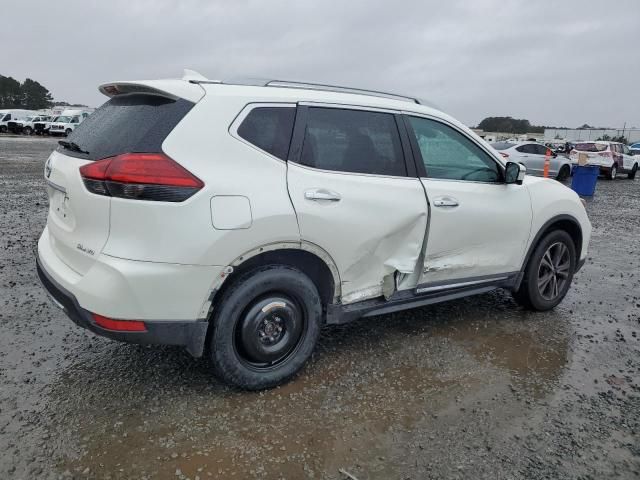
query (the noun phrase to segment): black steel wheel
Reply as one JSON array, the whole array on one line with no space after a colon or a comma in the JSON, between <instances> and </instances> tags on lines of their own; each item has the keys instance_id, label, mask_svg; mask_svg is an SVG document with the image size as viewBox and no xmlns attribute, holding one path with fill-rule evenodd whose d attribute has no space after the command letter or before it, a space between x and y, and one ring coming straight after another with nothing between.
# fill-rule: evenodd
<instances>
[{"instance_id":1,"label":"black steel wheel","mask_svg":"<svg viewBox=\"0 0 640 480\"><path fill-rule=\"evenodd\" d=\"M256 371L272 370L285 361L298 345L306 327L306 320L302 309L294 299L286 295L274 292L252 302L245 311L236 325L234 338L236 353L245 364Z\"/></svg>"},{"instance_id":2,"label":"black steel wheel","mask_svg":"<svg viewBox=\"0 0 640 480\"><path fill-rule=\"evenodd\" d=\"M312 353L319 335L323 311L320 296L314 283L301 271L287 265L268 265L246 273L233 281L215 304L210 341L210 354L216 375L227 383L249 390L270 388L284 383L290 379L301 369Z\"/></svg>"}]
</instances>

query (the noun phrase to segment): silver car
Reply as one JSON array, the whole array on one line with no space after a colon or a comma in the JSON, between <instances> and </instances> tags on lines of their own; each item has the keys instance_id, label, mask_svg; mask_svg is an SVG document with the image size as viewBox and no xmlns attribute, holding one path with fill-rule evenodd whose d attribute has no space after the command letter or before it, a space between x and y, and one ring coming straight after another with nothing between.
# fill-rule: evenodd
<instances>
[{"instance_id":1,"label":"silver car","mask_svg":"<svg viewBox=\"0 0 640 480\"><path fill-rule=\"evenodd\" d=\"M499 151L502 156L509 161L519 162L525 165L527 169L527 173L537 176L544 176L544 167L547 157L549 161L548 177L562 181L568 178L571 173L571 162L569 158L556 154L548 147L539 143L531 141L519 142L512 142L506 141L502 142L493 143L492 147Z\"/></svg>"}]
</instances>

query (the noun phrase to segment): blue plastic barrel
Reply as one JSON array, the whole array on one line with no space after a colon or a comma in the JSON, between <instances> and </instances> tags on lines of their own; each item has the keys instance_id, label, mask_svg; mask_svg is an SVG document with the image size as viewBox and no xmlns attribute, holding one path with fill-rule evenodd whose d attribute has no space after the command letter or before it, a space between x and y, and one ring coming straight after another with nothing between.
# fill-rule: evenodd
<instances>
[{"instance_id":1,"label":"blue plastic barrel","mask_svg":"<svg viewBox=\"0 0 640 480\"><path fill-rule=\"evenodd\" d=\"M586 165L584 166L576 165L573 170L573 175L571 187L578 195L585 196L594 196L595 190L600 168L599 166Z\"/></svg>"}]
</instances>

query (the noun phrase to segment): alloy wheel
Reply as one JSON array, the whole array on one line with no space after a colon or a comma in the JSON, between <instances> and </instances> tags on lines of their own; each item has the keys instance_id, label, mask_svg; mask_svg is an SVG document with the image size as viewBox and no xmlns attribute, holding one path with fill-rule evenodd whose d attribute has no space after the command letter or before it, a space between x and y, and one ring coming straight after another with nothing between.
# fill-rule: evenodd
<instances>
[{"instance_id":1,"label":"alloy wheel","mask_svg":"<svg viewBox=\"0 0 640 480\"><path fill-rule=\"evenodd\" d=\"M566 245L560 241L551 245L542 257L538 270L538 289L541 296L546 300L551 301L555 299L564 292L570 272L571 265L570 252Z\"/></svg>"}]
</instances>

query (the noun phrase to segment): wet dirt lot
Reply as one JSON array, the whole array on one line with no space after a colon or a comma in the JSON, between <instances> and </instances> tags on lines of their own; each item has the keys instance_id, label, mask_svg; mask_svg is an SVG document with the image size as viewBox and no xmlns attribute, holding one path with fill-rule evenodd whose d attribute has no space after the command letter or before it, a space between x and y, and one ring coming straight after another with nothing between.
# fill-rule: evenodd
<instances>
[{"instance_id":1,"label":"wet dirt lot","mask_svg":"<svg viewBox=\"0 0 640 480\"><path fill-rule=\"evenodd\" d=\"M326 329L311 362L297 379L286 386L261 393L245 393L221 385L210 375L207 359L195 360L180 349L127 345L98 337L77 327L49 302L35 274L33 248L46 220L47 201L42 176L44 162L56 143L51 139L0 137L0 478L227 478L348 479L391 479L456 478L518 479L523 478L638 478L640 470L640 180L601 181L588 209L594 230L589 259L563 303L552 312L534 314L522 310L502 291Z\"/></svg>"}]
</instances>

